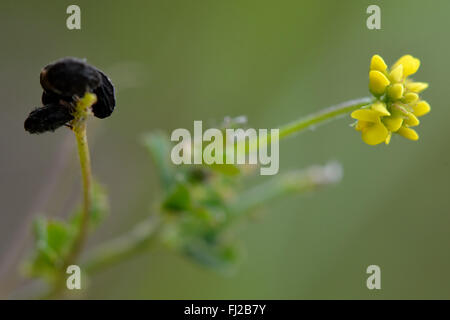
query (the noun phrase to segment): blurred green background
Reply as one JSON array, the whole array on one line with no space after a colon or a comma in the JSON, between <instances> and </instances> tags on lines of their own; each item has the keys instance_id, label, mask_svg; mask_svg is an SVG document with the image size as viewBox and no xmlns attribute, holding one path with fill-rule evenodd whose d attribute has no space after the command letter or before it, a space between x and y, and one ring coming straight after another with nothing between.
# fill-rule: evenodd
<instances>
[{"instance_id":1,"label":"blurred green background","mask_svg":"<svg viewBox=\"0 0 450 320\"><path fill-rule=\"evenodd\" d=\"M44 65L60 57L77 56L104 70L117 86L117 108L111 119L90 121L93 168L98 179L107 186L111 199L112 214L89 242L90 247L124 232L147 215L158 196L158 187L153 165L138 139L142 133L158 130L169 132L180 127L191 129L195 119L215 126L225 116L248 115L250 127L273 128L300 116L343 101L368 95L368 67L371 56L378 52L390 64L403 54L409 53L421 59L422 66L415 79L431 83L423 96L432 105L432 112L423 119L419 129L420 141L413 142L397 137L387 146L371 147L363 144L358 133L349 127L351 118L342 119L282 142L280 148L280 172L337 159L344 165L344 178L341 184L310 195L286 198L270 204L260 219L248 223L238 236L246 253L235 275L225 276L197 265L176 254L162 250L126 261L92 277L87 298L193 299L305 299L450 298L450 170L448 81L450 69L448 33L450 5L448 0L421 1L413 0L379 1L346 0L256 1L75 1L81 7L82 30L69 32L66 27L66 7L74 1L23 1L1 0L0 5L1 74L0 85L0 265L9 265L21 240L29 233L28 223L37 212L64 217L79 200L79 173L70 133L62 128L53 134L31 136L23 130L23 121L32 108L40 104L39 72ZM375 2L382 8L382 30L372 31L366 28L366 8ZM382 274L382 290L369 291L366 287L366 267L372 264L380 265Z\"/></svg>"}]
</instances>

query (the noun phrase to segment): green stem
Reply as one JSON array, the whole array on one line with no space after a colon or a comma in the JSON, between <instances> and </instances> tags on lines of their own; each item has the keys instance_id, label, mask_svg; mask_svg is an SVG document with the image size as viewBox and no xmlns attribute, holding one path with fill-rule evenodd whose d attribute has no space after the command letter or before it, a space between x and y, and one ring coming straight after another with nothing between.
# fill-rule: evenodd
<instances>
[{"instance_id":1,"label":"green stem","mask_svg":"<svg viewBox=\"0 0 450 320\"><path fill-rule=\"evenodd\" d=\"M363 98L347 101L335 106L331 106L316 113L298 119L279 128L279 140L301 132L309 128L338 118L373 102L373 98L366 97ZM230 148L239 148L239 144L245 148L246 152L254 152L258 150L259 145L264 144L268 144L272 139L272 131L267 137L254 139L247 146L244 139L238 142L238 146L233 146Z\"/></svg>"},{"instance_id":2,"label":"green stem","mask_svg":"<svg viewBox=\"0 0 450 320\"><path fill-rule=\"evenodd\" d=\"M330 107L319 112L299 119L283 126L279 130L279 135L280 139L287 137L300 132L308 128L325 122L339 117L369 104L374 100L367 97L362 99L351 100L335 106Z\"/></svg>"},{"instance_id":3,"label":"green stem","mask_svg":"<svg viewBox=\"0 0 450 320\"><path fill-rule=\"evenodd\" d=\"M92 274L100 270L103 270L109 266L113 265L130 257L146 251L150 246L156 242L160 225L158 220L150 219L142 222L135 226L132 231L120 237L101 245L93 251L87 261L83 264L83 268L87 273Z\"/></svg>"},{"instance_id":4,"label":"green stem","mask_svg":"<svg viewBox=\"0 0 450 320\"><path fill-rule=\"evenodd\" d=\"M234 203L232 203L230 212L234 215L228 219L232 222L237 218L244 216L248 213L252 213L254 209L261 207L282 196L293 194L298 194L313 190L333 184L338 183L342 176L342 168L339 163L331 162L323 166L312 166L306 169L292 171L273 178L244 192L238 196Z\"/></svg>"},{"instance_id":5,"label":"green stem","mask_svg":"<svg viewBox=\"0 0 450 320\"><path fill-rule=\"evenodd\" d=\"M91 210L92 180L90 156L86 131L86 123L84 120L78 127L74 128L77 144L81 169L83 186L83 208L80 219L80 223L78 233L73 243L72 249L66 261L66 266L67 266L75 262L81 251L85 243L88 229L89 219L89 215Z\"/></svg>"},{"instance_id":6,"label":"green stem","mask_svg":"<svg viewBox=\"0 0 450 320\"><path fill-rule=\"evenodd\" d=\"M65 274L67 267L75 263L81 253L87 238L92 201L92 183L91 164L87 136L87 119L91 112L91 107L97 100L96 95L87 92L86 95L77 102L76 108L74 114L74 119L71 124L76 138L82 177L83 201L83 205L79 224L79 228L68 253L62 264L60 272L55 281L54 286L46 298L54 298L59 296L65 285Z\"/></svg>"}]
</instances>

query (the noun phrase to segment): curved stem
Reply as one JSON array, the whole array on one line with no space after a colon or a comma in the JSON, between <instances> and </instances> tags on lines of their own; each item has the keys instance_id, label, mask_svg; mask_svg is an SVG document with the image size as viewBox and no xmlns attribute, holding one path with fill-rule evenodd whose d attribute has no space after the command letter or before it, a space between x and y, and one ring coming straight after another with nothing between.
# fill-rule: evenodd
<instances>
[{"instance_id":1,"label":"curved stem","mask_svg":"<svg viewBox=\"0 0 450 320\"><path fill-rule=\"evenodd\" d=\"M70 251L65 261L63 271L68 266L74 263L79 255L84 245L86 238L89 225L89 217L91 210L92 180L90 156L87 138L87 119L91 112L91 106L98 100L94 93L86 93L84 97L80 99L77 103L72 124L73 129L76 138L79 157L82 176L83 196L83 205L78 232L74 240Z\"/></svg>"},{"instance_id":2,"label":"curved stem","mask_svg":"<svg viewBox=\"0 0 450 320\"><path fill-rule=\"evenodd\" d=\"M357 99L348 101L335 106L333 106L318 112L319 113L312 114L287 124L279 128L279 135L280 139L300 132L306 129L315 125L323 123L329 120L335 119L341 116L358 109L371 103L374 99L367 97L365 98Z\"/></svg>"},{"instance_id":3,"label":"curved stem","mask_svg":"<svg viewBox=\"0 0 450 320\"><path fill-rule=\"evenodd\" d=\"M270 202L274 199L293 193L301 193L316 189L337 183L342 179L342 168L340 164L336 162L330 162L324 166L314 165L302 170L295 170L275 177L263 183L249 189L245 191L232 203L230 212L234 213L234 218L240 217L241 215L252 211L252 210Z\"/></svg>"},{"instance_id":4,"label":"curved stem","mask_svg":"<svg viewBox=\"0 0 450 320\"><path fill-rule=\"evenodd\" d=\"M147 219L134 227L132 231L118 238L111 240L95 249L87 260L83 265L83 270L90 274L97 272L117 263L147 250L150 246L157 241L159 228L160 223L158 219Z\"/></svg>"},{"instance_id":5,"label":"curved stem","mask_svg":"<svg viewBox=\"0 0 450 320\"><path fill-rule=\"evenodd\" d=\"M71 124L74 133L76 138L82 177L83 201L83 205L78 229L69 251L62 264L62 267L51 291L46 297L51 298L57 297L63 289L65 284L64 277L67 267L75 263L83 248L87 236L89 224L89 217L91 212L92 184L91 164L87 136L87 119L91 111L91 107L97 100L96 96L91 93L86 93L84 97L77 102L74 114L74 119Z\"/></svg>"},{"instance_id":6,"label":"curved stem","mask_svg":"<svg viewBox=\"0 0 450 320\"><path fill-rule=\"evenodd\" d=\"M367 97L363 98L347 101L337 105L329 107L318 112L301 118L285 125L281 126L278 131L278 139L282 139L301 132L309 128L340 117L346 114L369 104L373 102L373 98ZM271 142L273 133L272 132L263 138L259 137L251 141L247 147L245 139L239 141L238 144L242 144L241 147L245 148L246 152L256 152L261 144L262 144ZM232 145L231 148L239 148Z\"/></svg>"}]
</instances>

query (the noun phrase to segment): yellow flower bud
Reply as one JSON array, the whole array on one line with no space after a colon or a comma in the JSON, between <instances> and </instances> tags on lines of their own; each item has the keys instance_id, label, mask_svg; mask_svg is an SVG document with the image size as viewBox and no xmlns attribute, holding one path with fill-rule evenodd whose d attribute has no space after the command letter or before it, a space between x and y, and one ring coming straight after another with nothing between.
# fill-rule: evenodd
<instances>
[{"instance_id":1,"label":"yellow flower bud","mask_svg":"<svg viewBox=\"0 0 450 320\"><path fill-rule=\"evenodd\" d=\"M397 133L406 138L411 140L415 141L419 139L419 137L416 131L412 129L402 126L397 132Z\"/></svg>"},{"instance_id":2,"label":"yellow flower bud","mask_svg":"<svg viewBox=\"0 0 450 320\"><path fill-rule=\"evenodd\" d=\"M399 117L395 117L394 116L390 117L387 117L383 118L383 122L386 127L389 131L395 132L399 130L403 123L403 118Z\"/></svg>"},{"instance_id":3,"label":"yellow flower bud","mask_svg":"<svg viewBox=\"0 0 450 320\"><path fill-rule=\"evenodd\" d=\"M412 92L419 93L428 88L428 83L422 82L409 82L407 83L406 84L406 88L407 90Z\"/></svg>"},{"instance_id":4,"label":"yellow flower bud","mask_svg":"<svg viewBox=\"0 0 450 320\"><path fill-rule=\"evenodd\" d=\"M409 104L417 101L419 98L418 94L413 92L409 92L404 95L403 100L404 103Z\"/></svg>"},{"instance_id":5,"label":"yellow flower bud","mask_svg":"<svg viewBox=\"0 0 450 320\"><path fill-rule=\"evenodd\" d=\"M387 66L382 57L378 55L374 55L371 60L370 69L371 70L375 70L379 71L383 73L387 70Z\"/></svg>"},{"instance_id":6,"label":"yellow flower bud","mask_svg":"<svg viewBox=\"0 0 450 320\"><path fill-rule=\"evenodd\" d=\"M378 101L373 104L372 103L371 109L377 112L382 116L390 116L390 112L387 110L386 105L385 103Z\"/></svg>"},{"instance_id":7,"label":"yellow flower bud","mask_svg":"<svg viewBox=\"0 0 450 320\"><path fill-rule=\"evenodd\" d=\"M429 104L425 101L420 101L412 107L414 115L418 117L422 116L430 112L431 108Z\"/></svg>"},{"instance_id":8,"label":"yellow flower bud","mask_svg":"<svg viewBox=\"0 0 450 320\"><path fill-rule=\"evenodd\" d=\"M402 57L394 64L393 69L400 65L403 65L403 76L406 77L415 73L416 73L420 66L420 60L410 55L405 55Z\"/></svg>"},{"instance_id":9,"label":"yellow flower bud","mask_svg":"<svg viewBox=\"0 0 450 320\"><path fill-rule=\"evenodd\" d=\"M390 98L394 100L398 100L403 97L404 88L402 84L398 83L395 84L389 87L387 92L389 97Z\"/></svg>"},{"instance_id":10,"label":"yellow flower bud","mask_svg":"<svg viewBox=\"0 0 450 320\"><path fill-rule=\"evenodd\" d=\"M403 64L402 66L401 64L396 67L390 72L389 76L391 80L391 81L396 82L401 82L403 77Z\"/></svg>"},{"instance_id":11,"label":"yellow flower bud","mask_svg":"<svg viewBox=\"0 0 450 320\"><path fill-rule=\"evenodd\" d=\"M409 113L408 116L408 118L403 122L409 126L415 126L419 125L420 121L417 118L413 113Z\"/></svg>"},{"instance_id":12,"label":"yellow flower bud","mask_svg":"<svg viewBox=\"0 0 450 320\"><path fill-rule=\"evenodd\" d=\"M371 92L375 95L381 95L385 92L386 88L390 83L390 82L386 76L382 73L380 71L372 70L369 74L369 88Z\"/></svg>"}]
</instances>

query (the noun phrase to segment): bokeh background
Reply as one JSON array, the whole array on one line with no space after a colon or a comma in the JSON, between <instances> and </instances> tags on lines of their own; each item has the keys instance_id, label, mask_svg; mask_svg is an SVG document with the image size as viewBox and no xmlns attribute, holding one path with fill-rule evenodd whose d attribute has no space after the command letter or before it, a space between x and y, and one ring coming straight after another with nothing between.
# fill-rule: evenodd
<instances>
[{"instance_id":1,"label":"bokeh background","mask_svg":"<svg viewBox=\"0 0 450 320\"><path fill-rule=\"evenodd\" d=\"M117 108L111 119L90 121L93 168L97 178L105 184L111 197L112 212L107 220L89 242L89 247L123 233L147 215L159 192L155 171L146 151L138 141L141 134L157 130L168 132L180 127L191 129L195 119L214 125L226 116L247 115L252 128L271 128L327 106L367 95L369 58L377 52L391 63L406 52L421 58L422 66L416 78L431 84L423 96L432 106L432 112L424 118L419 128L420 140L414 143L398 137L388 146L371 147L363 144L358 133L349 127L352 119L344 118L282 142L280 152L281 172L331 160L339 160L345 169L343 181L338 185L314 194L286 198L269 204L261 218L246 225L238 235L246 254L234 275L223 275L195 264L181 256L161 249L123 262L92 277L87 298L172 299L307 299L450 298L450 170L448 81L450 72L450 44L448 40L450 3L446 0L421 1L413 0L379 1L350 0L254 1L75 1L81 7L82 28L79 32L66 29L66 8L72 1L23 1L1 0L0 5L0 98L0 268L13 264L25 238L24 254L31 244L29 224L35 215L65 216L79 200L79 174L73 139L67 129L61 129L52 134L32 136L23 131L23 121L32 108L40 103L39 71L45 64L64 56L84 57L110 75L117 87ZM366 287L366 267L372 264L380 265L382 272L382 290L369 291ZM366 7L377 3L382 9L382 30L372 31L366 28ZM10 292L6 282L21 285L14 272L3 273L0 289ZM27 297L27 289L20 289L8 297Z\"/></svg>"}]
</instances>

